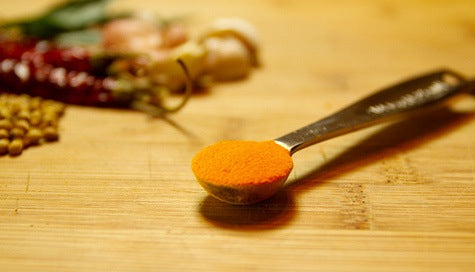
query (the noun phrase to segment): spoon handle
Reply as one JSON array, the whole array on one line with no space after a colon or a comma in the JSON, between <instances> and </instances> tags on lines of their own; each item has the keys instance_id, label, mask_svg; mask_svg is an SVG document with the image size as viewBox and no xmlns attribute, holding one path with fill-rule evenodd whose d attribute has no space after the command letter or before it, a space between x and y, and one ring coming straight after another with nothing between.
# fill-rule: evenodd
<instances>
[{"instance_id":1,"label":"spoon handle","mask_svg":"<svg viewBox=\"0 0 475 272\"><path fill-rule=\"evenodd\" d=\"M289 150L291 154L306 147L331 138L395 118L402 117L447 99L458 93L467 92L475 86L475 80L468 81L458 74L449 70L440 70L434 72L422 75L402 82L379 91L327 117L276 139L274 141Z\"/></svg>"}]
</instances>

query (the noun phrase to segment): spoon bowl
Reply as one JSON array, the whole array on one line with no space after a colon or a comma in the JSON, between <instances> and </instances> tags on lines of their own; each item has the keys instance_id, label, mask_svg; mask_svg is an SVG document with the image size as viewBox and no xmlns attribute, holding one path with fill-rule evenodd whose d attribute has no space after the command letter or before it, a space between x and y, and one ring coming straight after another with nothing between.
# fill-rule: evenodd
<instances>
[{"instance_id":1,"label":"spoon bowl","mask_svg":"<svg viewBox=\"0 0 475 272\"><path fill-rule=\"evenodd\" d=\"M276 180L272 182L265 183L249 184L244 184L232 186L221 185L215 184L199 178L197 178L198 183L211 195L216 198L224 202L237 205L245 205L254 204L262 201L271 197L277 193L283 185L287 179L288 175L286 177Z\"/></svg>"},{"instance_id":2,"label":"spoon bowl","mask_svg":"<svg viewBox=\"0 0 475 272\"><path fill-rule=\"evenodd\" d=\"M213 196L223 201L234 204L249 204L256 203L268 198L273 195L282 187L289 175L293 167L293 163L288 150L273 141L255 142L257 141L222 141L205 148L195 155L192 162L192 169L200 185Z\"/></svg>"}]
</instances>

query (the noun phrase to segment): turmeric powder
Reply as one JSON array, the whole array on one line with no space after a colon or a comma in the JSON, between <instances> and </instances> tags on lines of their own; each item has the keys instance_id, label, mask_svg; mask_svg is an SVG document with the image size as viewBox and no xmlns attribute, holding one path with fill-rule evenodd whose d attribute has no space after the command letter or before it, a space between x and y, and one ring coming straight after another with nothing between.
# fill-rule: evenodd
<instances>
[{"instance_id":1,"label":"turmeric powder","mask_svg":"<svg viewBox=\"0 0 475 272\"><path fill-rule=\"evenodd\" d=\"M257 202L268 197L273 194L287 178L293 167L293 163L288 150L273 141L265 141L261 142L251 141L222 141L207 147L196 154L192 161L192 170L200 183L210 194L227 202L236 203L244 203ZM244 190L250 199L240 199L240 192ZM228 196L223 199L223 189ZM248 191L252 191L250 195Z\"/></svg>"}]
</instances>

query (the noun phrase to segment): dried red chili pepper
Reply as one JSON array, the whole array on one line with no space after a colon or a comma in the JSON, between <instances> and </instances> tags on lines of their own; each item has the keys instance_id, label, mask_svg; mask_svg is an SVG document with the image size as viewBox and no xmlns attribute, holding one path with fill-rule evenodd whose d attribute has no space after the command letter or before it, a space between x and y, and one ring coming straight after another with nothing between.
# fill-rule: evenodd
<instances>
[{"instance_id":1,"label":"dried red chili pepper","mask_svg":"<svg viewBox=\"0 0 475 272\"><path fill-rule=\"evenodd\" d=\"M117 107L137 107L141 109L153 110L155 113L175 111L183 106L191 93L191 80L188 72L183 62L178 61L187 77L187 86L183 102L175 107L169 107L164 104L160 93L151 86L140 87L134 86L133 82L126 82L118 78L102 75L95 70L88 52L81 48L60 48L48 42L40 42L33 40L18 41L6 40L0 40L0 91L27 94L60 101L67 103L94 106Z\"/></svg>"}]
</instances>

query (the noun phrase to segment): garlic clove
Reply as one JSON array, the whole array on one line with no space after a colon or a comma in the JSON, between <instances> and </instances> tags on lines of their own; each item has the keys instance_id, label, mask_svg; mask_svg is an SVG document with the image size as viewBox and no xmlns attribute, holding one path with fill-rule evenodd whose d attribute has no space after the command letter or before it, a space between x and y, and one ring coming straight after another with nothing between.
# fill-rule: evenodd
<instances>
[{"instance_id":1,"label":"garlic clove","mask_svg":"<svg viewBox=\"0 0 475 272\"><path fill-rule=\"evenodd\" d=\"M207 52L207 55L205 61L206 73L211 75L213 79L219 81L230 80L234 80L245 77L248 75L252 67L251 54L244 44L237 39L232 37L210 37L203 42L203 45Z\"/></svg>"},{"instance_id":2,"label":"garlic clove","mask_svg":"<svg viewBox=\"0 0 475 272\"><path fill-rule=\"evenodd\" d=\"M252 64L257 67L258 61L257 55L259 50L260 39L257 31L255 27L245 20L241 18L229 17L231 18L222 18L218 19L213 23L208 31L202 38L201 40L204 41L210 37L227 37L231 36L236 38L244 44L249 51L251 56Z\"/></svg>"},{"instance_id":3,"label":"garlic clove","mask_svg":"<svg viewBox=\"0 0 475 272\"><path fill-rule=\"evenodd\" d=\"M172 90L177 90L181 88L185 85L186 78L181 68L175 60L180 59L186 64L192 78L195 79L203 73L204 69L204 61L206 54L204 47L191 40L168 51L166 56L155 62L150 72L150 76L155 83L161 84L166 86Z\"/></svg>"}]
</instances>

